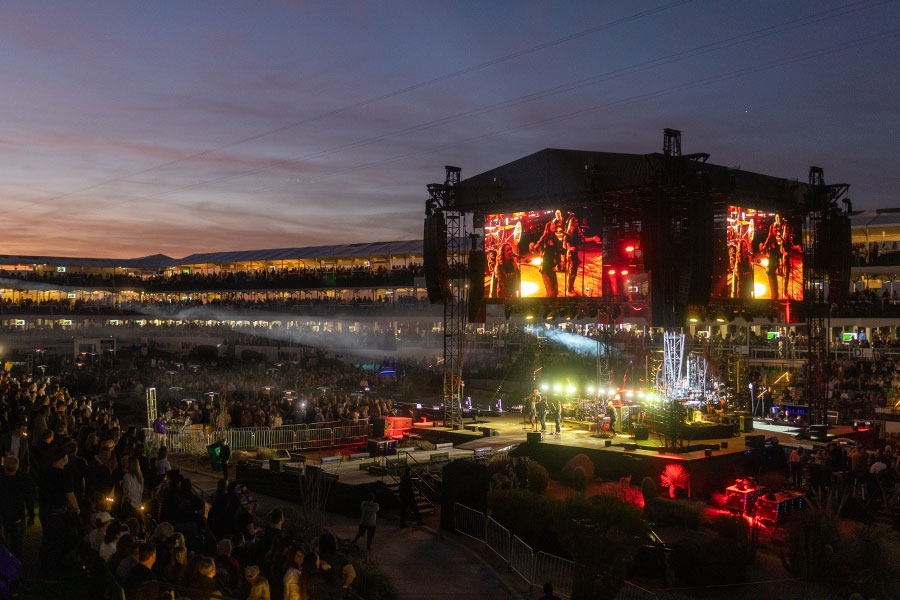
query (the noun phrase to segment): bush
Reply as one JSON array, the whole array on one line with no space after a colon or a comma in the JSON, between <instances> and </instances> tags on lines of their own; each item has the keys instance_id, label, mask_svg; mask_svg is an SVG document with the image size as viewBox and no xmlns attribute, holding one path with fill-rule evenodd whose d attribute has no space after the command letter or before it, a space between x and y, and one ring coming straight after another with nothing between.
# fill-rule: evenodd
<instances>
[{"instance_id":1,"label":"bush","mask_svg":"<svg viewBox=\"0 0 900 600\"><path fill-rule=\"evenodd\" d=\"M794 577L811 578L822 576L828 577L833 576L838 566L833 550L840 539L837 524L837 517L829 510L812 508L794 514L788 525L788 555L782 558L785 566Z\"/></svg>"},{"instance_id":2,"label":"bush","mask_svg":"<svg viewBox=\"0 0 900 600\"><path fill-rule=\"evenodd\" d=\"M704 502L685 499L670 499L658 498L653 502L644 506L644 512L648 519L654 523L660 525L684 526L696 529L700 525L706 506Z\"/></svg>"},{"instance_id":3,"label":"bush","mask_svg":"<svg viewBox=\"0 0 900 600\"><path fill-rule=\"evenodd\" d=\"M546 468L534 461L529 461L527 468L528 488L532 492L538 494L543 494L547 487L549 482L549 474Z\"/></svg>"},{"instance_id":4,"label":"bush","mask_svg":"<svg viewBox=\"0 0 900 600\"><path fill-rule=\"evenodd\" d=\"M645 508L653 504L659 497L656 485L653 479L645 476L641 483L641 493L643 497Z\"/></svg>"},{"instance_id":5,"label":"bush","mask_svg":"<svg viewBox=\"0 0 900 600\"><path fill-rule=\"evenodd\" d=\"M578 491L584 491L588 483L594 479L594 466L590 458L583 454L578 454L571 459L562 469L559 476L559 480Z\"/></svg>"},{"instance_id":6,"label":"bush","mask_svg":"<svg viewBox=\"0 0 900 600\"><path fill-rule=\"evenodd\" d=\"M861 526L856 528L853 534L840 549L840 562L847 570L849 577L867 597L886 598L900 588L900 542L895 534L885 529L872 526Z\"/></svg>"}]
</instances>

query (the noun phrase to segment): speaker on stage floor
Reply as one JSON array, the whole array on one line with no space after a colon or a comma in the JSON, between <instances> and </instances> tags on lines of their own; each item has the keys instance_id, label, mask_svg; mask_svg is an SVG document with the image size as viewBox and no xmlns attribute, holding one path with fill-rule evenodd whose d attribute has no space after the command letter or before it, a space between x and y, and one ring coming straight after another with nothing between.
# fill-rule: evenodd
<instances>
[{"instance_id":1,"label":"speaker on stage floor","mask_svg":"<svg viewBox=\"0 0 900 600\"><path fill-rule=\"evenodd\" d=\"M543 437L541 432L527 432L527 443L537 443L542 442L542 437Z\"/></svg>"},{"instance_id":2,"label":"speaker on stage floor","mask_svg":"<svg viewBox=\"0 0 900 600\"><path fill-rule=\"evenodd\" d=\"M753 419L752 415L740 415L740 429L741 433L752 433L754 428Z\"/></svg>"},{"instance_id":3,"label":"speaker on stage floor","mask_svg":"<svg viewBox=\"0 0 900 600\"><path fill-rule=\"evenodd\" d=\"M647 441L649 438L649 427L645 425L635 425L633 435L635 441Z\"/></svg>"}]
</instances>

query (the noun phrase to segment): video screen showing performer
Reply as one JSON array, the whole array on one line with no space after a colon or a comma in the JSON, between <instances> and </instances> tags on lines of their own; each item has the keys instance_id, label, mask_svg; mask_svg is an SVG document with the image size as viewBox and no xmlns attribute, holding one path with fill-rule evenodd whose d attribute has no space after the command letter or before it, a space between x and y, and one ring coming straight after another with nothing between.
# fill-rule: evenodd
<instances>
[{"instance_id":1,"label":"video screen showing performer","mask_svg":"<svg viewBox=\"0 0 900 600\"><path fill-rule=\"evenodd\" d=\"M598 231L594 231L584 209L574 212L560 209L488 215L485 221L485 247L487 258L485 277L486 298L506 302L520 298L599 297L602 293L602 241Z\"/></svg>"},{"instance_id":2,"label":"video screen showing performer","mask_svg":"<svg viewBox=\"0 0 900 600\"><path fill-rule=\"evenodd\" d=\"M803 258L799 224L775 213L729 205L727 219L728 270L725 276L724 288L719 294L729 298L749 299L803 300Z\"/></svg>"}]
</instances>

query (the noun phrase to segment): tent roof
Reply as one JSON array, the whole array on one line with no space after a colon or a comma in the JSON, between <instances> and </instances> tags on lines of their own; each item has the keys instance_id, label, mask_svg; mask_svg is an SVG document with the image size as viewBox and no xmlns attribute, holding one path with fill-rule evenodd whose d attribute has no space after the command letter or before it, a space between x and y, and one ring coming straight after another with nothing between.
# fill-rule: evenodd
<instances>
[{"instance_id":1,"label":"tent roof","mask_svg":"<svg viewBox=\"0 0 900 600\"><path fill-rule=\"evenodd\" d=\"M267 261L351 258L363 258L383 256L421 254L423 250L422 240L395 241L257 250L200 253L177 259L161 254L129 259L121 259L20 255L0 255L0 264L9 265L46 265L76 267L107 268L162 268L185 265Z\"/></svg>"}]
</instances>

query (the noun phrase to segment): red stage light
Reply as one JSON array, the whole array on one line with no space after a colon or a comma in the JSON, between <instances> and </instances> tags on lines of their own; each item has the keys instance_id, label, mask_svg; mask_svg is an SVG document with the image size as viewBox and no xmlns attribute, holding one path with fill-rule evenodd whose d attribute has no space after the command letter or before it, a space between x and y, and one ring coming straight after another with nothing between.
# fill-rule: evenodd
<instances>
[{"instance_id":1,"label":"red stage light","mask_svg":"<svg viewBox=\"0 0 900 600\"><path fill-rule=\"evenodd\" d=\"M635 248L635 246L630 244L625 247L625 251L629 253L634 252Z\"/></svg>"},{"instance_id":2,"label":"red stage light","mask_svg":"<svg viewBox=\"0 0 900 600\"><path fill-rule=\"evenodd\" d=\"M619 273L624 276L629 274L629 271L627 270L623 270Z\"/></svg>"},{"instance_id":3,"label":"red stage light","mask_svg":"<svg viewBox=\"0 0 900 600\"><path fill-rule=\"evenodd\" d=\"M608 272L609 275L614 275L616 274L616 270L614 269L609 269Z\"/></svg>"}]
</instances>

